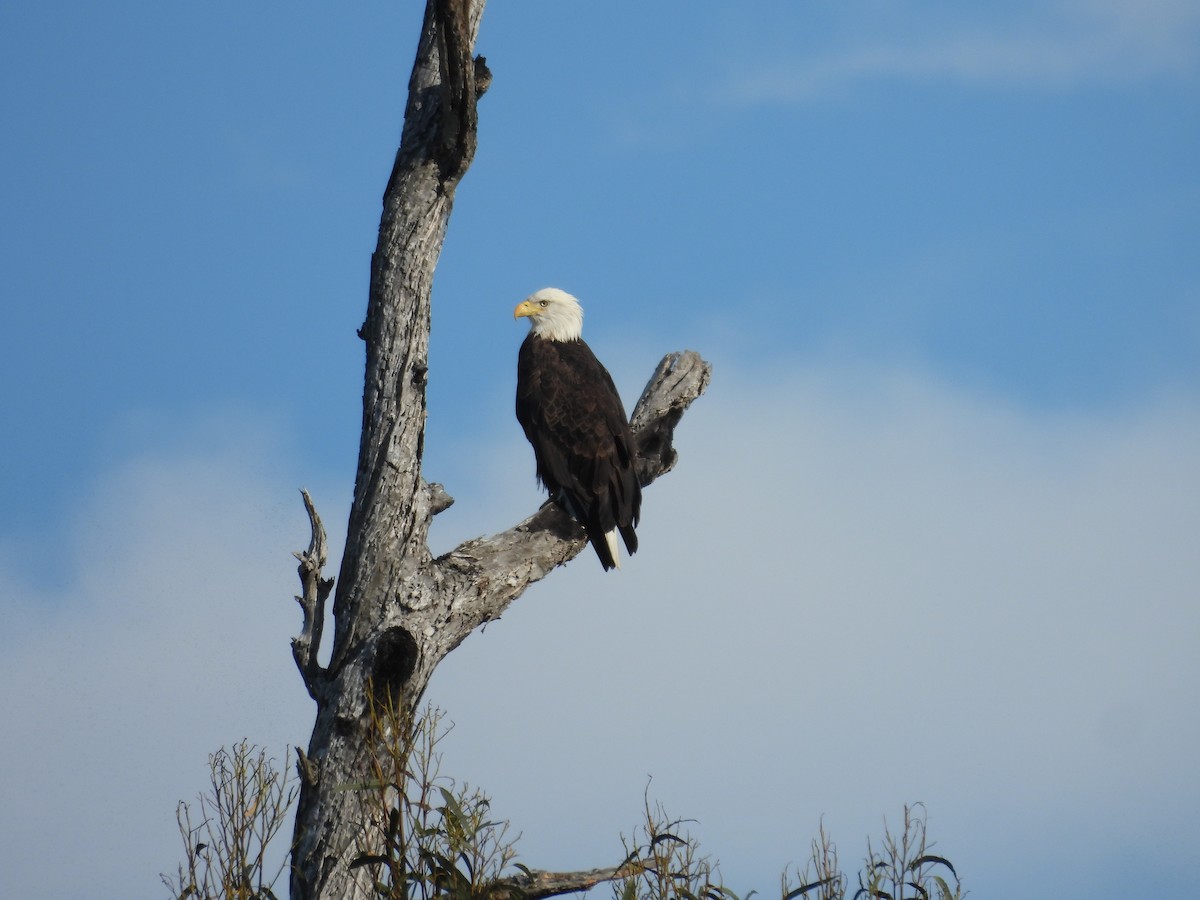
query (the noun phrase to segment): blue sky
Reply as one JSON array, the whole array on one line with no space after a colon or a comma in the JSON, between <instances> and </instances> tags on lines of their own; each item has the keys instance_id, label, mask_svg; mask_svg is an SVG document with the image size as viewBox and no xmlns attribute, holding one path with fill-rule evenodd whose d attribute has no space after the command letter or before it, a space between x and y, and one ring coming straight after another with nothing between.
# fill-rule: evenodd
<instances>
[{"instance_id":1,"label":"blue sky","mask_svg":"<svg viewBox=\"0 0 1200 900\"><path fill-rule=\"evenodd\" d=\"M661 353L691 346L716 364L713 387L681 426L679 470L647 492L641 553L616 576L580 560L547 580L447 660L430 691L455 722L446 768L491 791L533 867L589 867L618 858L647 784L675 815L689 816L735 890L771 891L784 864L802 859L822 814L849 864L908 801L928 804L931 834L977 896L1094 897L1180 893L1192 884L1197 802L1200 485L1200 13L1186 0L1055 0L1037 3L772 2L748 16L736 4L530 3L489 7L479 45L496 78L481 108L480 153L461 188L435 287L427 471L459 500L436 524L434 549L511 524L539 503L529 452L512 417L517 300L549 283L577 293L588 311L586 334L631 404ZM9 686L0 763L0 876L14 896L37 896L52 872L57 896L162 896L156 876L175 864L174 803L202 789L205 754L245 736L274 748L306 742L312 714L287 650L297 625L291 553L307 541L296 488L307 485L336 533L347 510L357 443L366 281L420 15L419 3L128 4L6 5L0 12L0 249L4 318L0 516L0 672ZM62 848L84 841L79 864L64 873ZM529 722L555 723L531 740Z\"/></svg>"}]
</instances>

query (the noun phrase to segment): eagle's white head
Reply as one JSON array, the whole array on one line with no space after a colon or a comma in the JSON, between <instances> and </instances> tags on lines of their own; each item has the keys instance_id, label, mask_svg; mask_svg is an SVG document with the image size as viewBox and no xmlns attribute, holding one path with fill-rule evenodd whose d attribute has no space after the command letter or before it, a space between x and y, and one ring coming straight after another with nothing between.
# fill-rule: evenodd
<instances>
[{"instance_id":1,"label":"eagle's white head","mask_svg":"<svg viewBox=\"0 0 1200 900\"><path fill-rule=\"evenodd\" d=\"M581 338L583 322L583 309L575 297L560 289L550 287L541 289L518 304L514 311L514 318L526 317L530 319L532 333L540 337L557 341L569 341Z\"/></svg>"}]
</instances>

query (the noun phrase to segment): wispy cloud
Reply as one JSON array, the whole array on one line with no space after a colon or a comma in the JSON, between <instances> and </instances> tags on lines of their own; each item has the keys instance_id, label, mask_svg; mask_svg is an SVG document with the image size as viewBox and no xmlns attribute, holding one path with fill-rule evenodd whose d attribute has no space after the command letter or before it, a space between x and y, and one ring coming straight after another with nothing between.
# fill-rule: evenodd
<instances>
[{"instance_id":1,"label":"wispy cloud","mask_svg":"<svg viewBox=\"0 0 1200 900\"><path fill-rule=\"evenodd\" d=\"M1107 85L1194 75L1200 67L1200 7L1188 0L1148 0L1135 4L1114 0L1061 0L1049 3L1012 7L983 21L975 6L910 4L888 18L888 34L883 34L858 12L855 27L843 26L837 33L847 35L836 48L770 65L749 66L749 74L733 80L722 96L728 101L757 103L813 101L862 82L881 80L920 82L949 81L967 85L1059 90L1094 84Z\"/></svg>"}]
</instances>

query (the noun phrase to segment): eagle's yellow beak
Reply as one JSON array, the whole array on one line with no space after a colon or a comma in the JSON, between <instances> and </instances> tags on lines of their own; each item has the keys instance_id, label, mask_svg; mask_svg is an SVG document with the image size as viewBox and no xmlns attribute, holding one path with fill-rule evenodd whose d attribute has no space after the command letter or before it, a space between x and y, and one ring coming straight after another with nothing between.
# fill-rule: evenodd
<instances>
[{"instance_id":1,"label":"eagle's yellow beak","mask_svg":"<svg viewBox=\"0 0 1200 900\"><path fill-rule=\"evenodd\" d=\"M538 311L537 305L529 300L525 300L518 304L514 310L514 319L525 317L529 317L535 315Z\"/></svg>"}]
</instances>

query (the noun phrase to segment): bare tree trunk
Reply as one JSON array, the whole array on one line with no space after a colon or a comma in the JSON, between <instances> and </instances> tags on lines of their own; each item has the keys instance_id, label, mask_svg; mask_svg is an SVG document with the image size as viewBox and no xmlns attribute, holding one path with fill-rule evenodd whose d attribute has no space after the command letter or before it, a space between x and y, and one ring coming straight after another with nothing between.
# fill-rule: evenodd
<instances>
[{"instance_id":1,"label":"bare tree trunk","mask_svg":"<svg viewBox=\"0 0 1200 900\"><path fill-rule=\"evenodd\" d=\"M363 425L353 505L333 608L334 634L329 665L318 663L325 605L334 583L321 577L326 555L324 528L306 493L313 536L309 549L299 556L304 620L302 633L293 640L294 657L318 712L307 753L300 753L301 786L294 837L291 897L301 900L376 896L367 867L350 865L362 851L362 785L369 772L367 684L386 693L397 709L415 709L437 663L479 625L496 617L528 587L587 546L582 530L555 507L547 506L501 535L466 542L444 557L433 559L426 543L431 518L453 502L439 486L421 479L431 288L457 185L472 160L476 144L476 102L491 78L482 60L472 55L485 0L429 0L410 84L401 144L384 198L378 243L373 259L368 313L360 334L366 343ZM666 356L649 383L631 418L640 448L639 474L645 485L674 465L673 428L688 405L706 388L710 366L691 352Z\"/></svg>"}]
</instances>

